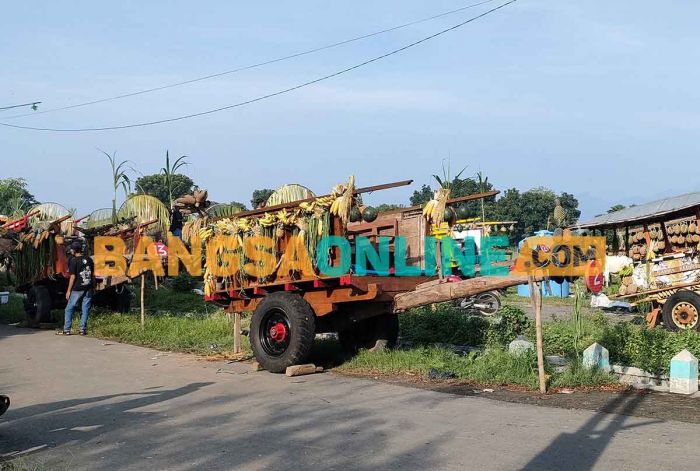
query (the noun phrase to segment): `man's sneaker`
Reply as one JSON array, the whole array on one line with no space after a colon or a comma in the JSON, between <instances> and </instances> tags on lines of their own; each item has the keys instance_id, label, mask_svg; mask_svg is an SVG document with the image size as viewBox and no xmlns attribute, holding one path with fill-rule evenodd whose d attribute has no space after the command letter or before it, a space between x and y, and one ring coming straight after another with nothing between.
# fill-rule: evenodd
<instances>
[{"instance_id":1,"label":"man's sneaker","mask_svg":"<svg viewBox=\"0 0 700 471\"><path fill-rule=\"evenodd\" d=\"M83 335L83 336L87 335L87 331L85 330L80 330L79 333L79 335Z\"/></svg>"},{"instance_id":2,"label":"man's sneaker","mask_svg":"<svg viewBox=\"0 0 700 471\"><path fill-rule=\"evenodd\" d=\"M56 335L71 335L71 333L70 331L66 331L58 330L60 331L56 331Z\"/></svg>"}]
</instances>

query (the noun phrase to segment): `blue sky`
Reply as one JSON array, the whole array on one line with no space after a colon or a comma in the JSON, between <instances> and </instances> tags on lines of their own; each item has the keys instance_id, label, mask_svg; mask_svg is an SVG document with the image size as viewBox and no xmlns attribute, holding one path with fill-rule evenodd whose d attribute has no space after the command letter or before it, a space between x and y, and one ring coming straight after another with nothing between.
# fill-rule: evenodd
<instances>
[{"instance_id":1,"label":"blue sky","mask_svg":"<svg viewBox=\"0 0 700 471\"><path fill-rule=\"evenodd\" d=\"M0 128L0 177L24 176L39 200L60 202L83 213L111 205L109 164L97 147L131 160L142 174L154 173L162 166L166 148L174 155L189 155L191 176L217 200L249 201L252 189L298 181L321 193L354 173L360 186L411 178L414 186L372 194L369 202L406 202L411 192L440 170L441 159L450 156L453 169L469 165L466 175L482 170L499 189L543 186L576 194L586 219L616 203L630 204L700 189L696 180L699 151L700 4L692 2L615 1L601 2L520 0L513 5L430 42L326 82L242 108L160 126L99 133L49 133ZM193 78L320 46L467 5L469 1L270 2L9 2L3 6L0 87L0 106L37 100L47 109ZM115 125L159 119L219 107L292 86L366 60L458 22L500 3L496 3L305 57L190 85L88 107L7 121L31 126L70 127Z\"/></svg>"}]
</instances>

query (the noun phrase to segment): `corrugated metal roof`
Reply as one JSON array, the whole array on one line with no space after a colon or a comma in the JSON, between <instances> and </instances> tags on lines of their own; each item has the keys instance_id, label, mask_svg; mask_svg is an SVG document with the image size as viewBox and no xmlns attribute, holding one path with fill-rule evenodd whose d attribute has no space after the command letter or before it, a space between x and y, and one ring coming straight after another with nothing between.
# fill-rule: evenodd
<instances>
[{"instance_id":1,"label":"corrugated metal roof","mask_svg":"<svg viewBox=\"0 0 700 471\"><path fill-rule=\"evenodd\" d=\"M595 217L588 221L576 225L576 227L585 228L604 226L620 225L622 223L648 219L670 213L698 206L700 206L700 192L694 192L681 195L627 208L611 213L605 214Z\"/></svg>"}]
</instances>

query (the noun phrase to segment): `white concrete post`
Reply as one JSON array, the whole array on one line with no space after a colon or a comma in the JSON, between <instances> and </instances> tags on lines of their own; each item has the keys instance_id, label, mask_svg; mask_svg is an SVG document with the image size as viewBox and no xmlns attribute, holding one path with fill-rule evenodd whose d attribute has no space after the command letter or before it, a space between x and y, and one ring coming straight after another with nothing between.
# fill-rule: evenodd
<instances>
[{"instance_id":1,"label":"white concrete post","mask_svg":"<svg viewBox=\"0 0 700 471\"><path fill-rule=\"evenodd\" d=\"M670 365L670 392L681 394L692 394L698 391L698 359L690 352L686 348L672 358Z\"/></svg>"}]
</instances>

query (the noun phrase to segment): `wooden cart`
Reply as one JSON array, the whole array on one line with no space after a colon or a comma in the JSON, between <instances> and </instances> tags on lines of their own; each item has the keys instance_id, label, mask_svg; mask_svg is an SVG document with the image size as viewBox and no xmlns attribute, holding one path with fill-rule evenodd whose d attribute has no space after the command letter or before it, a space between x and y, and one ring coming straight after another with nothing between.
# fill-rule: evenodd
<instances>
[{"instance_id":1,"label":"wooden cart","mask_svg":"<svg viewBox=\"0 0 700 471\"><path fill-rule=\"evenodd\" d=\"M239 315L244 311L253 311L250 332L250 342L255 357L264 368L273 372L282 372L289 366L304 362L310 353L316 333L337 332L342 346L351 353L360 348L390 347L396 343L398 335L398 313L414 307L458 298L528 282L526 277L486 277L455 281L453 277L443 279L438 276L379 276L370 274L359 277L352 268L337 278L317 275L305 278L297 273L286 274L278 273L262 282L253 278L226 280L226 284L207 296L206 300L224 306L228 312ZM425 269L424 244L425 236L430 235L430 228L422 215L420 206L380 214L374 221L343 224L339 217L332 216L330 235L343 236L348 239L354 253L356 237L365 236L375 245L379 237L388 238L390 255L393 260L394 242L399 235L406 241L406 265ZM291 210L310 199L236 214L237 218L255 218L280 210ZM410 184L410 180L354 190L355 195ZM496 191L452 199L450 203L479 199L495 195ZM277 251L282 254L292 233L286 229L284 235L277 240ZM339 259L338 249L331 249L329 255L332 266L337 266Z\"/></svg>"}]
</instances>

